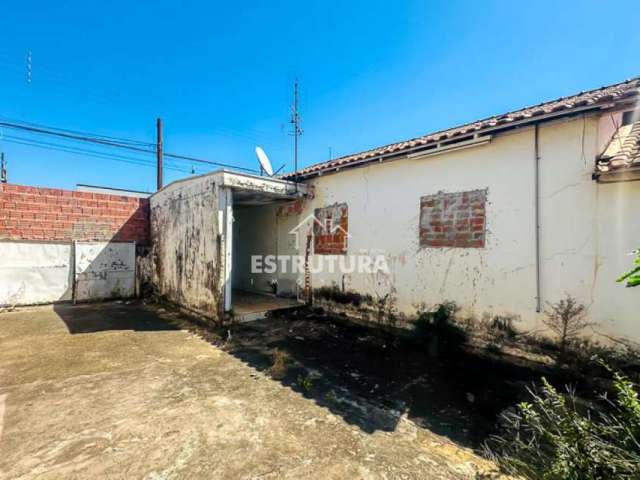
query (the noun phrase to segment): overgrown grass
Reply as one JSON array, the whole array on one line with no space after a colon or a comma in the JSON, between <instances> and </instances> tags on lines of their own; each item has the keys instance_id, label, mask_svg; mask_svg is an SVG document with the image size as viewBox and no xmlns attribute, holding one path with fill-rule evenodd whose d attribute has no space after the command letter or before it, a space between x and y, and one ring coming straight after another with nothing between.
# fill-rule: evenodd
<instances>
[{"instance_id":1,"label":"overgrown grass","mask_svg":"<svg viewBox=\"0 0 640 480\"><path fill-rule=\"evenodd\" d=\"M518 404L513 412L502 415L502 434L492 437L485 447L487 454L507 473L531 480L579 480L640 479L640 400L638 394L638 387L618 372L613 372L613 399L609 399L606 394L601 394L601 401L596 404L582 405L572 390L568 388L566 394L561 394L543 378L540 389L529 389L530 401Z\"/></svg>"},{"instance_id":2,"label":"overgrown grass","mask_svg":"<svg viewBox=\"0 0 640 480\"><path fill-rule=\"evenodd\" d=\"M289 364L291 360L289 354L286 352L277 348L273 352L273 364L270 369L271 376L275 379L282 379L285 377Z\"/></svg>"}]
</instances>

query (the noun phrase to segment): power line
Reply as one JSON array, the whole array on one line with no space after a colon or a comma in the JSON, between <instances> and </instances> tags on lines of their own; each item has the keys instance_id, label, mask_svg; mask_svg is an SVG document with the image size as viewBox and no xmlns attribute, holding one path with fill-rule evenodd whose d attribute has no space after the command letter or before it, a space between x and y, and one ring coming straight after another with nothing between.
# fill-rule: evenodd
<instances>
[{"instance_id":1,"label":"power line","mask_svg":"<svg viewBox=\"0 0 640 480\"><path fill-rule=\"evenodd\" d=\"M0 127L22 130L30 133L55 136L69 140L99 144L105 146L125 149L137 152L156 155L156 149L144 148L135 145L135 143L142 144L146 144L135 140L125 139L112 140L113 137L109 137L86 133L70 131L53 127L46 127L41 125L35 126L24 122L18 123L6 121L0 121ZM173 158L179 160L211 165L226 168L230 168L258 174L257 170L226 163L212 161L195 157L169 153L164 153L165 157Z\"/></svg>"},{"instance_id":2,"label":"power line","mask_svg":"<svg viewBox=\"0 0 640 480\"><path fill-rule=\"evenodd\" d=\"M82 136L100 138L100 139L116 141L129 144L153 147L155 144L153 143L119 137L110 136L98 134L91 134L86 132L62 128L56 127L48 127L41 124L30 122L17 120L2 116L0 116L0 121L10 122L17 125L24 125L38 128L45 129Z\"/></svg>"},{"instance_id":3,"label":"power line","mask_svg":"<svg viewBox=\"0 0 640 480\"><path fill-rule=\"evenodd\" d=\"M257 170L225 163L215 162L210 161L193 157L183 155L164 153L164 157L174 158L175 159L189 161L199 163L209 164L225 168L233 168L233 169L245 171L253 173L258 173Z\"/></svg>"},{"instance_id":4,"label":"power line","mask_svg":"<svg viewBox=\"0 0 640 480\"><path fill-rule=\"evenodd\" d=\"M155 161L133 158L114 154L83 149L76 147L69 146L50 143L37 140L5 135L3 138L6 142L24 145L68 153L104 159L117 161L130 164L151 167L155 167ZM167 165L166 169L187 173L191 173L188 169L181 167L171 165Z\"/></svg>"},{"instance_id":5,"label":"power line","mask_svg":"<svg viewBox=\"0 0 640 480\"><path fill-rule=\"evenodd\" d=\"M154 150L145 149L124 143L120 143L115 141L100 138L100 137L75 134L53 130L49 127L36 127L8 122L0 121L0 127L4 127L9 128L27 131L34 133L56 136L63 138L80 141L88 142L126 149L147 153L155 153Z\"/></svg>"}]
</instances>

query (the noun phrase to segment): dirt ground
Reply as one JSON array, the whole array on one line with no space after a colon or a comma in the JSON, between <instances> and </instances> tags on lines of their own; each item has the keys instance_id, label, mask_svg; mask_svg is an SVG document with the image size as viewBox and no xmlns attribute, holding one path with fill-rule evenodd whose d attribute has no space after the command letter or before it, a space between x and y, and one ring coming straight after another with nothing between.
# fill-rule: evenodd
<instances>
[{"instance_id":1,"label":"dirt ground","mask_svg":"<svg viewBox=\"0 0 640 480\"><path fill-rule=\"evenodd\" d=\"M360 382L358 369L348 367L330 376L331 364L319 369L318 348L326 358L345 360L344 354L336 351L340 344L317 343L310 320L268 319L234 329L222 343L218 336L189 326L180 315L157 306L137 304L111 303L94 305L41 307L0 314L0 478L144 478L151 479L192 478L267 479L271 478L374 479L451 479L492 478L490 465L470 450L426 428L399 396L387 396L388 403L367 401L362 394L369 381ZM280 343L289 349L283 372L271 372L272 352ZM328 323L322 329L336 330L342 327ZM446 418L455 419L458 414L455 407ZM354 383L343 381L346 374Z\"/></svg>"}]
</instances>

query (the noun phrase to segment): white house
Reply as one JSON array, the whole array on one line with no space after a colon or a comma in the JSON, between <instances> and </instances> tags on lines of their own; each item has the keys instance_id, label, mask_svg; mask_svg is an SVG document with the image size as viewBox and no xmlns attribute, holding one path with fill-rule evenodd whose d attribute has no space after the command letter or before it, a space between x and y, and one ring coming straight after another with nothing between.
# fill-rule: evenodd
<instances>
[{"instance_id":1,"label":"white house","mask_svg":"<svg viewBox=\"0 0 640 480\"><path fill-rule=\"evenodd\" d=\"M171 185L151 197L152 239L163 236L168 206L190 199L190 211L201 207L215 229L197 218L201 246L181 253L183 267L197 261L195 251L199 248L210 250L210 275L193 276L182 288L213 291L217 311L206 301L200 311L214 315L233 308L233 289L303 297L305 291L334 284L341 289L392 299L398 312L410 317L420 304L434 305L447 300L457 302L469 315L504 314L519 316L525 329L538 327L545 304L570 294L587 305L589 318L599 324L594 329L603 334L640 338L640 291L616 283L615 279L632 265L628 253L640 245L640 121L638 111L640 79L636 79L578 94L312 166L278 180L253 178L245 184L221 180L221 172ZM383 255L388 269L363 273L335 269L311 270L314 260L354 255ZM289 232L310 215L330 218L341 230L300 242ZM303 257L303 272L278 268L275 272L252 271L251 256ZM166 255L154 278L160 292L166 291L162 278L174 254ZM210 202L193 203L194 187L209 184ZM199 296L179 295L174 299L198 310ZM265 191L258 199L247 191Z\"/></svg>"}]
</instances>

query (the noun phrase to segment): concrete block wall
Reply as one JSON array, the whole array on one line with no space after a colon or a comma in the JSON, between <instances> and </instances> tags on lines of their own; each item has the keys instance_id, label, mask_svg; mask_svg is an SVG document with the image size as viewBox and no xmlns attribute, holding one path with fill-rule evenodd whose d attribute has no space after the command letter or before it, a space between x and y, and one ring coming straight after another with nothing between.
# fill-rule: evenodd
<instances>
[{"instance_id":1,"label":"concrete block wall","mask_svg":"<svg viewBox=\"0 0 640 480\"><path fill-rule=\"evenodd\" d=\"M76 241L135 241L141 246L149 243L149 199L131 197L8 184L0 184L0 240L31 240L65 242Z\"/></svg>"}]
</instances>

